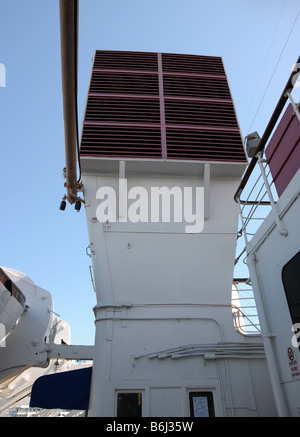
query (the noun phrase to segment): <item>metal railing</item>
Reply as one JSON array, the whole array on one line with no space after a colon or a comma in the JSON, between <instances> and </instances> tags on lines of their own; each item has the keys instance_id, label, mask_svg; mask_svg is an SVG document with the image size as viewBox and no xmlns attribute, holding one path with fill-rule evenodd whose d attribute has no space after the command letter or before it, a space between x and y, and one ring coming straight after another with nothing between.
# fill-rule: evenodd
<instances>
[{"instance_id":1,"label":"metal railing","mask_svg":"<svg viewBox=\"0 0 300 437\"><path fill-rule=\"evenodd\" d=\"M279 233L283 235L287 234L280 218L277 208L277 202L278 198L267 162L264 156L264 149L288 100L292 103L293 109L300 122L299 107L292 99L291 93L300 74L300 56L295 65L298 68L292 72L282 93L275 109L264 133L256 149L248 167L236 192L234 198L239 205L240 209L240 217L241 227L238 233L238 239L244 235L244 246L240 247L235 262L236 266L241 259L245 267L246 266L247 250L247 246L268 214L272 211L276 224ZM232 310L234 326L240 332L244 334L258 334L260 331L260 325L257 313L255 301L250 279L249 280L235 281L235 286L236 290L233 289L232 300ZM243 193L244 200L240 199Z\"/></svg>"},{"instance_id":2,"label":"metal railing","mask_svg":"<svg viewBox=\"0 0 300 437\"><path fill-rule=\"evenodd\" d=\"M240 211L241 227L239 236L244 235L245 245L247 245L267 216L271 210L274 212L277 226L280 233L285 234L285 231L281 222L276 208L276 204L278 197L270 171L265 159L259 155L258 160L259 169L258 174L255 170L251 176L249 186L251 186L245 200L243 201L238 200Z\"/></svg>"},{"instance_id":3,"label":"metal railing","mask_svg":"<svg viewBox=\"0 0 300 437\"><path fill-rule=\"evenodd\" d=\"M299 106L294 101L291 95L293 89L300 74L300 56L296 62L297 70L292 72L279 100L266 129L255 151L251 161L234 196L235 201L239 204L240 210L241 228L237 237L244 235L245 243L245 247L237 259L245 252L249 242L271 210L276 224L278 232L285 237L287 232L280 218L280 213L277 204L278 197L267 161L264 155L264 149L275 127L287 101L291 102L294 112L300 123L300 117ZM243 193L244 200L240 199Z\"/></svg>"},{"instance_id":4,"label":"metal railing","mask_svg":"<svg viewBox=\"0 0 300 437\"><path fill-rule=\"evenodd\" d=\"M240 229L237 236L238 240L237 245L237 254L235 262L237 272L241 268L245 270L245 275L249 275L248 267L246 262L247 256L247 246L273 207L269 199L269 190L271 191L274 204L277 200L277 195L271 175L267 164L263 158L259 158L258 161L262 166L257 166L251 174L248 180L249 189L243 191L245 198L242 202L238 199L240 211ZM252 288L251 280L248 276L246 279L236 279L233 286L231 303L232 307L233 323L236 330L245 335L259 335L261 331L253 289ZM269 188L267 190L266 179Z\"/></svg>"},{"instance_id":5,"label":"metal railing","mask_svg":"<svg viewBox=\"0 0 300 437\"><path fill-rule=\"evenodd\" d=\"M232 309L233 323L236 330L245 335L260 335L260 324L259 322L256 304L250 279L234 279L234 285L232 291L232 297L231 301Z\"/></svg>"}]
</instances>

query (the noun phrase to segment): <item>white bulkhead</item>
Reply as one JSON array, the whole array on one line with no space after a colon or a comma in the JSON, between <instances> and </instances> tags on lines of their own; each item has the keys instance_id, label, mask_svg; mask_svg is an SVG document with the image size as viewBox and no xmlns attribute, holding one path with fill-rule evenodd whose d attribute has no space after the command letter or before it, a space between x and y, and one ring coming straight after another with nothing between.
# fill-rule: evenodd
<instances>
[{"instance_id":1,"label":"white bulkhead","mask_svg":"<svg viewBox=\"0 0 300 437\"><path fill-rule=\"evenodd\" d=\"M274 404L267 373L264 353L260 336L246 337L233 328L231 298L238 220L238 208L233 198L241 176L242 166L237 164L197 163L151 162L120 161L81 158L84 194L97 303L95 309L96 337L90 402L88 414L92 416L199 416L203 415L236 416L275 415ZM201 219L198 215L199 232L187 232L186 222L179 220L174 206L176 202L170 193L181 195L183 219L185 206L183 201L186 187L192 187L193 209L196 224L196 202L201 205ZM160 215L170 200L170 220L151 221L151 191L153 187L167 187L160 203ZM148 193L148 221L146 213L144 193ZM196 187L200 196L196 200ZM128 187L124 191L124 179Z\"/></svg>"},{"instance_id":2,"label":"white bulkhead","mask_svg":"<svg viewBox=\"0 0 300 437\"><path fill-rule=\"evenodd\" d=\"M272 209L247 247L247 262L258 302L258 313L263 324L262 331L266 344L268 341L267 360L270 370L270 374L277 384L277 402L280 406L282 416L299 416L300 406L299 327L299 279L300 240L299 236L300 202L299 192L300 180L300 170L298 170L276 204L281 223L285 232L278 228Z\"/></svg>"}]
</instances>

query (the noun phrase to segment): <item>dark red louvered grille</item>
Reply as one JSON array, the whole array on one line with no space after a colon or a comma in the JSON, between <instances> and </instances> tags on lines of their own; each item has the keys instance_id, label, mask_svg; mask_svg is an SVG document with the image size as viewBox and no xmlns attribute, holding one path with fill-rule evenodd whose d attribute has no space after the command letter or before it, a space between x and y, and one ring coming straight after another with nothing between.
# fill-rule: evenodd
<instances>
[{"instance_id":1,"label":"dark red louvered grille","mask_svg":"<svg viewBox=\"0 0 300 437\"><path fill-rule=\"evenodd\" d=\"M220 161L243 160L244 156L243 150L240 150L240 137L239 132L222 130L216 131L215 129L209 130L205 129L173 128L167 128L168 157L171 159L182 159ZM182 152L184 149L184 156Z\"/></svg>"},{"instance_id":2,"label":"dark red louvered grille","mask_svg":"<svg viewBox=\"0 0 300 437\"><path fill-rule=\"evenodd\" d=\"M246 157L226 76L221 58L205 56L111 51L96 51L94 61L83 126L80 152L81 156L109 157L181 159L215 161L246 162Z\"/></svg>"},{"instance_id":3,"label":"dark red louvered grille","mask_svg":"<svg viewBox=\"0 0 300 437\"><path fill-rule=\"evenodd\" d=\"M94 61L94 68L106 69L127 70L144 70L157 71L158 67L157 58L157 54L155 53L140 52L114 51L96 51Z\"/></svg>"},{"instance_id":4,"label":"dark red louvered grille","mask_svg":"<svg viewBox=\"0 0 300 437\"><path fill-rule=\"evenodd\" d=\"M223 99L232 101L228 87L226 78L216 78L204 77L164 75L164 96L172 96L188 98L190 97L199 98Z\"/></svg>"},{"instance_id":5,"label":"dark red louvered grille","mask_svg":"<svg viewBox=\"0 0 300 437\"><path fill-rule=\"evenodd\" d=\"M164 72L181 72L190 74L192 73L201 74L218 75L216 74L225 75L223 64L221 58L217 57L203 56L192 55L176 54L172 54L162 53L162 64Z\"/></svg>"},{"instance_id":6,"label":"dark red louvered grille","mask_svg":"<svg viewBox=\"0 0 300 437\"><path fill-rule=\"evenodd\" d=\"M108 72L103 72L95 70L92 74L89 93L93 93L126 94L132 95L134 94L159 95L158 79L157 75L146 74L126 73L112 71Z\"/></svg>"},{"instance_id":7,"label":"dark red louvered grille","mask_svg":"<svg viewBox=\"0 0 300 437\"><path fill-rule=\"evenodd\" d=\"M165 99L165 119L167 124L176 124L204 126L221 126L238 128L234 110L230 102L216 102L197 100L171 100Z\"/></svg>"},{"instance_id":8,"label":"dark red louvered grille","mask_svg":"<svg viewBox=\"0 0 300 437\"><path fill-rule=\"evenodd\" d=\"M142 124L152 123L160 124L160 108L158 99L132 98L113 97L107 98L90 95L88 101L85 118L86 121L110 122L129 123L140 123Z\"/></svg>"},{"instance_id":9,"label":"dark red louvered grille","mask_svg":"<svg viewBox=\"0 0 300 437\"><path fill-rule=\"evenodd\" d=\"M156 127L140 127L108 125L91 124L87 123L83 132L82 139L82 153L86 156L119 157L150 158L159 158L161 155L161 140L160 129Z\"/></svg>"}]
</instances>

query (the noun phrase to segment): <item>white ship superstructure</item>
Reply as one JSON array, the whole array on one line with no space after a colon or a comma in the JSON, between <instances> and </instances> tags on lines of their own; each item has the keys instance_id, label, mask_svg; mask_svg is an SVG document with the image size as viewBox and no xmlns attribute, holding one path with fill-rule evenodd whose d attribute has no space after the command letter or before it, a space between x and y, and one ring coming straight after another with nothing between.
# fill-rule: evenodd
<instances>
[{"instance_id":1,"label":"white ship superstructure","mask_svg":"<svg viewBox=\"0 0 300 437\"><path fill-rule=\"evenodd\" d=\"M102 50L95 51L80 140L78 134L77 101L78 1L60 0L63 93L66 160L66 193L59 209L64 210L67 202L85 210L89 239L90 270L95 294L95 346L72 345L69 325L55 312L51 293L35 284L27 275L10 268L0 268L0 416L64 416L115 417L226 417L299 416L300 407L299 332L300 328L299 269L300 108L291 95L299 74L300 57L285 87L262 138L255 132L247 137L245 148L223 62L221 57L167 53ZM248 266L250 275L236 277L236 266L241 260ZM242 235L245 243L239 248ZM77 178L77 158L80 172Z\"/></svg>"},{"instance_id":2,"label":"white ship superstructure","mask_svg":"<svg viewBox=\"0 0 300 437\"><path fill-rule=\"evenodd\" d=\"M97 301L95 308L96 334L89 416L193 416L204 415L227 416L252 416L275 415L276 411L260 335L244 335L234 327L231 301L239 210L234 198L247 162L221 58L171 54L126 52L96 51L83 124L80 156L84 199L90 242L90 250ZM186 219L192 215L193 221Z\"/></svg>"}]
</instances>

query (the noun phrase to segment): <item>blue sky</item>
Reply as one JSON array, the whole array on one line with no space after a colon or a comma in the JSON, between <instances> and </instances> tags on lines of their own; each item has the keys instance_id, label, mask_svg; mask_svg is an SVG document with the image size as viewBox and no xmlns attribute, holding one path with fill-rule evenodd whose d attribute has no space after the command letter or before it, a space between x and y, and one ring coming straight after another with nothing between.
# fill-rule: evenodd
<instances>
[{"instance_id":1,"label":"blue sky","mask_svg":"<svg viewBox=\"0 0 300 437\"><path fill-rule=\"evenodd\" d=\"M94 344L94 317L92 309L96 302L89 275L90 260L85 251L89 243L83 207L79 214L69 205L63 213L58 208L64 192L62 170L65 165L61 78L59 0L0 0L0 62L6 67L6 87L0 88L0 109L1 185L3 196L1 204L1 219L0 264L26 273L35 282L52 293L56 312L70 324L73 344ZM94 50L101 49L166 52L219 56L223 58L243 135L256 130L262 135L293 66L299 55L300 17L298 0L216 0L212 2L196 0L81 0L79 7L79 79L78 88L79 122L81 127ZM293 98L299 101L298 87Z\"/></svg>"}]
</instances>

